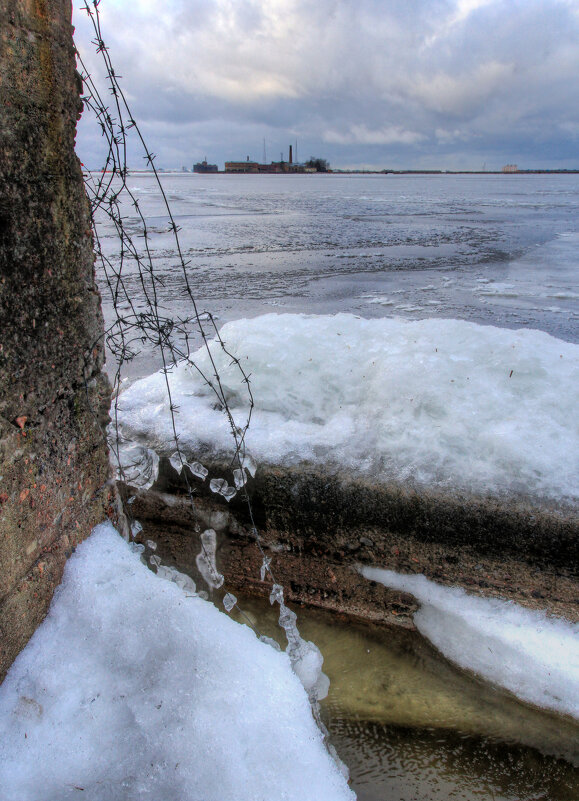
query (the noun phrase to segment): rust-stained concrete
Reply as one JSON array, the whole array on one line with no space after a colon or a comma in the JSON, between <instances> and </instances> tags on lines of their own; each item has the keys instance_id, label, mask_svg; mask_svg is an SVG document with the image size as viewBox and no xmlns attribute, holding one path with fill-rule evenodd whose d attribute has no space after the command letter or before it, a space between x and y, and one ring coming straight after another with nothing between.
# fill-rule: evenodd
<instances>
[{"instance_id":1,"label":"rust-stained concrete","mask_svg":"<svg viewBox=\"0 0 579 801\"><path fill-rule=\"evenodd\" d=\"M60 580L66 558L76 543L104 518L111 499L109 464L103 429L107 420L110 392L108 383L101 371L103 359L101 302L94 283L93 247L88 204L84 191L80 164L74 153L75 128L82 109L79 78L75 70L70 0L0 0L0 531L0 679L46 613L54 588Z\"/></svg>"}]
</instances>

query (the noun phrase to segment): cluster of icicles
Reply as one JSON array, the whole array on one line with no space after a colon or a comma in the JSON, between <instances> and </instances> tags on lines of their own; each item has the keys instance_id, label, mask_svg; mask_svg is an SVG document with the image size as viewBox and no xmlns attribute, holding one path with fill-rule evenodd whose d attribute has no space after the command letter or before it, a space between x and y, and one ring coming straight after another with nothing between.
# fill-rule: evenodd
<instances>
[{"instance_id":1,"label":"cluster of icicles","mask_svg":"<svg viewBox=\"0 0 579 801\"><path fill-rule=\"evenodd\" d=\"M283 586L273 582L269 603L279 605L279 625L284 631L288 642L286 651L294 671L303 685L316 712L317 702L326 697L329 687L329 680L322 670L323 656L315 644L302 638L298 630L296 614L285 605ZM120 440L118 445L119 473L127 484L141 490L148 490L157 478L159 470L159 456L155 451L134 441ZM207 529L200 534L201 549L196 558L196 566L206 585L212 590L221 588L224 583L224 576L218 571L216 563L217 536L215 530ZM239 457L239 467L233 470L234 486L229 485L226 479L218 478L211 479L209 486L211 491L221 495L229 502L247 482L247 476L255 476L257 465L249 453ZM173 567L162 565L160 557L151 554L148 561L155 569L159 577L175 582L187 596L208 599L208 594L205 590L198 591L194 579ZM210 472L198 461L186 461L180 452L175 452L169 458L170 463L179 474L186 465L192 474L204 482ZM231 612L237 604L237 597L227 591L222 600L226 612ZM269 557L264 554L260 574L262 582L271 573ZM257 634L262 641L280 651L278 643L271 638ZM139 523L134 522L131 533L135 536L143 529ZM155 542L147 541L147 546L152 550L156 549ZM135 545L142 554L146 548L141 545Z\"/></svg>"},{"instance_id":2,"label":"cluster of icicles","mask_svg":"<svg viewBox=\"0 0 579 801\"><path fill-rule=\"evenodd\" d=\"M155 451L137 442L123 439L119 437L117 448L119 477L131 486L141 490L146 490L150 488L158 477L159 469L159 456ZM233 486L225 478L214 478L210 480L209 487L211 491L222 496L229 502L245 485L249 476L254 477L257 467L255 460L247 453L235 458L239 466L233 470ZM208 469L198 461L194 460L190 461L185 459L182 453L177 451L168 456L170 463L179 475L185 466L190 470L191 474L202 481L206 479L209 473Z\"/></svg>"}]
</instances>

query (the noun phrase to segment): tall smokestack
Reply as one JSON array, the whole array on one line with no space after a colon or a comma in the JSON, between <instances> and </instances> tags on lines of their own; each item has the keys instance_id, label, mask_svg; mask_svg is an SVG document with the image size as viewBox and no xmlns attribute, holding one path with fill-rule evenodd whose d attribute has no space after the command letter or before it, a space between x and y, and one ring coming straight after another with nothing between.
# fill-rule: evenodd
<instances>
[{"instance_id":1,"label":"tall smokestack","mask_svg":"<svg viewBox=\"0 0 579 801\"><path fill-rule=\"evenodd\" d=\"M289 162L290 166L293 162L292 159L292 146L290 143L289 148Z\"/></svg>"}]
</instances>

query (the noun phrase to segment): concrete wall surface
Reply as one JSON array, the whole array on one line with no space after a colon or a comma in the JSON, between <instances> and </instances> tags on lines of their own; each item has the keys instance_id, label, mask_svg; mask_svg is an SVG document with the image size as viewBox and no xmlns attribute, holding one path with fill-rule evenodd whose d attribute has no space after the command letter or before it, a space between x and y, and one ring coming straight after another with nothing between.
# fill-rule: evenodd
<instances>
[{"instance_id":1,"label":"concrete wall surface","mask_svg":"<svg viewBox=\"0 0 579 801\"><path fill-rule=\"evenodd\" d=\"M93 525L104 519L113 498L104 429L109 416L110 388L102 372L103 355L100 298L95 286L93 247L88 203L84 192L80 164L74 152L76 122L82 109L79 78L75 70L70 0L0 0L0 680L46 613L55 587L60 580L66 559L78 541L87 536Z\"/></svg>"}]
</instances>

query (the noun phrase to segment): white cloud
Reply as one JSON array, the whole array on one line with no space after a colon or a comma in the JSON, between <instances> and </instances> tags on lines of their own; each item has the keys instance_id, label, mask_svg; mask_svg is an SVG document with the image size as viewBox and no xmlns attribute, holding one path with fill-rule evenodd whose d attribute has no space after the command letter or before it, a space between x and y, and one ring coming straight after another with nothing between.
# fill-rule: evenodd
<instances>
[{"instance_id":1,"label":"white cloud","mask_svg":"<svg viewBox=\"0 0 579 801\"><path fill-rule=\"evenodd\" d=\"M409 82L409 93L420 101L427 108L440 113L457 114L468 113L484 104L493 94L505 92L506 85L516 69L512 64L491 61L478 66L471 71L460 75L455 75L441 71L433 75L421 74Z\"/></svg>"},{"instance_id":2,"label":"white cloud","mask_svg":"<svg viewBox=\"0 0 579 801\"><path fill-rule=\"evenodd\" d=\"M344 144L385 145L397 144L412 145L425 140L427 137L423 134L416 132L405 130L398 126L390 126L377 129L370 129L363 125L351 125L347 131L342 133L334 130L327 131L324 135L324 141L331 143Z\"/></svg>"}]
</instances>

